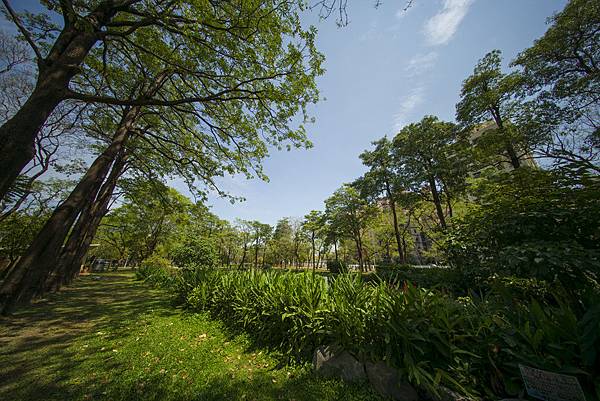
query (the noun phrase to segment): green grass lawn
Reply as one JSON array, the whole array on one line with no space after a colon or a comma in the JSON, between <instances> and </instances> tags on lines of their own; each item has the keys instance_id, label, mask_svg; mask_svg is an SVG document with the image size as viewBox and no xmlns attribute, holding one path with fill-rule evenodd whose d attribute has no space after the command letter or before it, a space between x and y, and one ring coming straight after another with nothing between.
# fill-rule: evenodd
<instances>
[{"instance_id":1,"label":"green grass lawn","mask_svg":"<svg viewBox=\"0 0 600 401\"><path fill-rule=\"evenodd\" d=\"M264 350L253 349L245 336L230 336L221 325L204 315L192 314L173 308L166 293L135 281L130 273L106 273L81 277L73 285L9 319L0 319L0 400L297 400L379 400L365 385L350 386L338 381L316 378L307 367L278 367L277 359Z\"/></svg>"}]
</instances>

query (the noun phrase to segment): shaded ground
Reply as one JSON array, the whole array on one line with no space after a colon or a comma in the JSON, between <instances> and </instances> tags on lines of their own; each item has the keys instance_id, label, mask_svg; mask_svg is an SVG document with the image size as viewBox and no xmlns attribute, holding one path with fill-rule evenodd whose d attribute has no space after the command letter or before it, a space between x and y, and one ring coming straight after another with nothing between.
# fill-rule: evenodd
<instances>
[{"instance_id":1,"label":"shaded ground","mask_svg":"<svg viewBox=\"0 0 600 401\"><path fill-rule=\"evenodd\" d=\"M185 313L173 307L165 293L134 281L131 273L104 273L81 277L70 287L7 319L0 319L0 400L296 400L377 400L368 388L357 386L348 386L338 381L317 379L304 367L275 369L277 361L267 353L249 348L249 341L242 336L232 337L216 322L203 315Z\"/></svg>"}]
</instances>

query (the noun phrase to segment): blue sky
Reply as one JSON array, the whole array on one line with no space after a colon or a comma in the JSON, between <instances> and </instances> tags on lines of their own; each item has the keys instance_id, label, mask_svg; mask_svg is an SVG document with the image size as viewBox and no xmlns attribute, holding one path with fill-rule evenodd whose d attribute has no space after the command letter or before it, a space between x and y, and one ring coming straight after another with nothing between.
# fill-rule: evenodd
<instances>
[{"instance_id":1,"label":"blue sky","mask_svg":"<svg viewBox=\"0 0 600 401\"><path fill-rule=\"evenodd\" d=\"M315 13L305 15L305 23L316 25L319 31L317 43L319 50L325 54L326 74L317 81L324 100L310 109L317 122L308 126L308 134L314 145L313 149L275 152L263 163L270 182L248 181L238 177L221 180L223 188L239 196L245 197L247 201L233 205L226 200L211 196L209 203L216 214L230 220L237 218L257 220L273 224L282 216L301 217L313 209L323 209L323 201L345 182L350 182L365 172L358 156L373 141L386 135L391 137L405 124L420 120L424 115L433 114L445 120L453 121L462 81L472 73L475 63L493 48L502 50L506 64L517 54L545 32L547 18L564 7L565 0L414 0L414 6L404 13L404 0L388 1L375 10L371 0L350 0L348 12L350 23L347 27L337 28L333 20L319 21Z\"/></svg>"},{"instance_id":2,"label":"blue sky","mask_svg":"<svg viewBox=\"0 0 600 401\"><path fill-rule=\"evenodd\" d=\"M350 0L348 6L349 26L337 28L334 18L320 22L317 12L305 12L304 23L318 27L317 47L326 57L326 74L317 80L323 100L309 109L317 122L306 127L314 147L308 150L274 151L264 163L264 169L271 181L249 180L236 176L220 179L220 188L247 200L233 205L225 199L210 195L209 203L216 214L229 220L240 218L273 224L282 217L301 217L313 209L323 209L323 201L345 182L350 182L365 172L358 155L375 140L387 135L391 137L404 125L430 114L452 121L462 81L471 73L477 60L493 49L502 49L506 63L545 32L547 18L564 7L566 0L414 0L412 7L404 13L405 0L387 0L377 9L373 8L374 0ZM40 10L39 2L32 0L12 0L16 9ZM190 194L181 182L170 183L183 193ZM0 20L0 29L15 29L6 21Z\"/></svg>"}]
</instances>

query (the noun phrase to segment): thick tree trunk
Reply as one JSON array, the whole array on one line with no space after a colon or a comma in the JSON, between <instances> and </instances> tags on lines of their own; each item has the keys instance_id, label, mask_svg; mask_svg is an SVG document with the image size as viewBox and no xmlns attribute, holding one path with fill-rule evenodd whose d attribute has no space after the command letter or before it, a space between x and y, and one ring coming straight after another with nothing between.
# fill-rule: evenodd
<instances>
[{"instance_id":1,"label":"thick tree trunk","mask_svg":"<svg viewBox=\"0 0 600 401\"><path fill-rule=\"evenodd\" d=\"M58 276L57 279L58 286L70 284L75 277L79 274L82 262L89 249L90 244L94 238L101 221L104 216L108 211L108 205L110 202L111 196L109 195L98 204L96 209L93 213L93 217L89 220L81 239L79 240L74 252L67 256L70 259L65 261L64 268L64 273Z\"/></svg>"},{"instance_id":2,"label":"thick tree trunk","mask_svg":"<svg viewBox=\"0 0 600 401\"><path fill-rule=\"evenodd\" d=\"M3 199L21 171L34 158L35 148L35 138L52 111L61 100L60 93L50 88L36 88L29 98L17 113L0 127L0 182L0 199Z\"/></svg>"},{"instance_id":3,"label":"thick tree trunk","mask_svg":"<svg viewBox=\"0 0 600 401\"><path fill-rule=\"evenodd\" d=\"M42 290L48 275L54 267L65 239L78 215L89 201L90 193L97 191L106 176L115 157L121 150L137 117L140 108L132 108L124 115L112 142L106 150L94 161L81 180L62 204L56 208L52 215L40 231L23 257L7 278L0 289L0 313L6 314L12 312L18 305L30 302L33 296Z\"/></svg>"},{"instance_id":4,"label":"thick tree trunk","mask_svg":"<svg viewBox=\"0 0 600 401\"><path fill-rule=\"evenodd\" d=\"M70 283L75 276L79 273L81 263L86 254L95 235L98 227L103 217L108 212L108 207L119 177L122 175L125 165L125 157L121 154L117 158L114 163L108 177L102 186L95 200L86 207L79 216L77 221L61 253L60 258L57 264L56 272L49 278L49 290L58 290L61 285Z\"/></svg>"},{"instance_id":5,"label":"thick tree trunk","mask_svg":"<svg viewBox=\"0 0 600 401\"><path fill-rule=\"evenodd\" d=\"M80 72L80 68L90 51L99 40L106 24L112 20L122 5L107 1L101 3L84 19L80 19L74 23L70 21L66 23L45 58L37 60L38 68L38 75L34 89L29 98L17 112L0 129L0 201L5 196L20 172L33 158L35 140L43 125L59 103L66 97L71 79Z\"/></svg>"},{"instance_id":6,"label":"thick tree trunk","mask_svg":"<svg viewBox=\"0 0 600 401\"><path fill-rule=\"evenodd\" d=\"M59 103L66 98L70 81L80 70L79 66L83 63L86 57L99 38L98 32L76 24L71 24L62 30L45 59L38 61L38 75L35 87L27 100L14 116L4 123L0 129L0 200L4 197L21 171L32 159L34 154L35 140L43 125ZM102 25L113 17L116 11L105 7L105 9L97 10L89 16L91 21L98 25Z\"/></svg>"}]
</instances>

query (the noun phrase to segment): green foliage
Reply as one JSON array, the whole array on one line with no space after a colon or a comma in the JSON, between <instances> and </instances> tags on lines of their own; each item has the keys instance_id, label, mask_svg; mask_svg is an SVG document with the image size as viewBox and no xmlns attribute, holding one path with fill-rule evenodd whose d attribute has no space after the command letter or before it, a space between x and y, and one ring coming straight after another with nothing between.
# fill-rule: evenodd
<instances>
[{"instance_id":1,"label":"green foliage","mask_svg":"<svg viewBox=\"0 0 600 401\"><path fill-rule=\"evenodd\" d=\"M550 301L552 297L552 292L558 289L552 287L548 282L534 278L522 278L511 276L505 276L493 275L486 279L484 283L480 283L480 286L490 290L500 300L505 300L511 304L525 301L528 302L533 299L541 301ZM458 275L462 278L464 276Z\"/></svg>"},{"instance_id":2,"label":"green foliage","mask_svg":"<svg viewBox=\"0 0 600 401\"><path fill-rule=\"evenodd\" d=\"M35 237L35 236L44 223L48 216L47 212L41 211L38 213L30 213L21 211L17 211L0 220L0 258L13 263L24 253Z\"/></svg>"},{"instance_id":3,"label":"green foliage","mask_svg":"<svg viewBox=\"0 0 600 401\"><path fill-rule=\"evenodd\" d=\"M209 312L234 329L247 331L258 344L271 346L289 357L304 360L308 359L315 347L324 344L338 345L361 358L386 361L400 370L410 382L434 392L441 383L465 395L491 397L516 395L524 389L519 377L518 363L577 376L588 392L592 393L599 374L596 367L600 361L599 312L597 298L582 299L580 307L570 306L559 296L533 301L525 299L509 285L503 285L504 292L493 292L484 298L471 296L456 299L445 293L416 287L405 282L401 285L388 282L365 284L359 275L345 274L332 280L308 273L286 273L251 271L202 270L197 273L197 281L185 295L189 308ZM518 285L528 287L522 280Z\"/></svg>"},{"instance_id":4,"label":"green foliage","mask_svg":"<svg viewBox=\"0 0 600 401\"><path fill-rule=\"evenodd\" d=\"M598 124L598 112L600 105L598 94L600 89L600 7L595 0L570 0L562 11L552 16L549 20L550 25L546 33L529 48L519 54L512 64L522 68L528 95L534 98L533 111L535 118L543 124L545 129L553 133L554 141L547 147L541 149L541 153L550 158L555 166L562 166L600 173L600 146Z\"/></svg>"},{"instance_id":5,"label":"green foliage","mask_svg":"<svg viewBox=\"0 0 600 401\"><path fill-rule=\"evenodd\" d=\"M534 45L521 53L512 64L523 67L528 84L544 89L543 97L559 99L576 100L582 105L586 105L590 99L597 104L598 100L594 98L600 89L600 79L598 75L600 56L600 5L594 0L570 0L563 10L550 18L551 25L544 35L535 41Z\"/></svg>"},{"instance_id":6,"label":"green foliage","mask_svg":"<svg viewBox=\"0 0 600 401\"><path fill-rule=\"evenodd\" d=\"M597 288L600 276L600 183L596 177L572 177L559 172L552 173L522 168L509 174L502 174L480 183L473 192L480 202L466 216L459 221L449 237L447 244L451 262L476 282L481 282L493 274L545 280L549 282L559 282L571 293L589 285Z\"/></svg>"},{"instance_id":7,"label":"green foliage","mask_svg":"<svg viewBox=\"0 0 600 401\"><path fill-rule=\"evenodd\" d=\"M316 377L307 366L278 366L278 356L255 347L246 335L233 335L219 322L212 320L205 314L190 314L174 308L165 292L131 280L131 274L102 274L103 280L94 280L92 276L85 276L75 282L68 292L51 295L52 302L42 302L22 316L23 326L0 325L0 334L3 340L0 362L3 374L10 374L11 379L0 382L0 400L54 401L77 400L146 401L180 401L184 400L207 401L238 400L278 401L282 400L311 401L382 401L372 390L359 384L350 385L339 380ZM44 334L43 342L34 347L29 340L32 330L42 330L58 320L70 323L69 330L54 330ZM26 369L22 369L23 359L31 365ZM85 324L81 322L82 314L86 316Z\"/></svg>"},{"instance_id":8,"label":"green foliage","mask_svg":"<svg viewBox=\"0 0 600 401\"><path fill-rule=\"evenodd\" d=\"M391 151L395 163L399 165L399 169L404 175L408 187L418 192L424 187L435 185L440 193L447 191L458 195L464 186L464 180L466 164L464 148L466 145L464 136L453 123L441 121L436 116L426 116L420 121L404 127L394 138Z\"/></svg>"},{"instance_id":9,"label":"green foliage","mask_svg":"<svg viewBox=\"0 0 600 401\"><path fill-rule=\"evenodd\" d=\"M211 268L212 267L216 267L218 263L218 257L213 242L209 239L188 234L185 237L183 241L174 246L170 253L171 259L176 266L182 267L194 265Z\"/></svg>"},{"instance_id":10,"label":"green foliage","mask_svg":"<svg viewBox=\"0 0 600 401\"><path fill-rule=\"evenodd\" d=\"M127 202L111 211L108 215L104 217L98 231L97 240L100 244L100 252L117 254L118 259L132 258L138 262L144 260L161 248L168 248L175 240L178 230L185 228L191 219L194 206L189 199L174 189L167 186L160 181L142 180L127 180L121 184L127 193L126 198Z\"/></svg>"},{"instance_id":11,"label":"green foliage","mask_svg":"<svg viewBox=\"0 0 600 401\"><path fill-rule=\"evenodd\" d=\"M347 273L348 271L348 267L343 261L337 260L328 260L326 263L327 268L330 273Z\"/></svg>"},{"instance_id":12,"label":"green foliage","mask_svg":"<svg viewBox=\"0 0 600 401\"><path fill-rule=\"evenodd\" d=\"M503 323L498 340L500 344L498 359L509 373L504 379L507 389L513 389L513 395L522 382L515 370L519 363L555 372L576 376L582 385L589 399L597 399L600 395L600 334L600 307L598 295L584 296L581 300L581 311L557 298L552 306L534 300L527 306L512 304L512 318Z\"/></svg>"},{"instance_id":13,"label":"green foliage","mask_svg":"<svg viewBox=\"0 0 600 401\"><path fill-rule=\"evenodd\" d=\"M164 286L170 286L175 278L175 272L169 259L154 254L141 262L139 267L136 272L136 278L139 280L143 280L153 284Z\"/></svg>"},{"instance_id":14,"label":"green foliage","mask_svg":"<svg viewBox=\"0 0 600 401\"><path fill-rule=\"evenodd\" d=\"M198 270L195 277L197 284L186 297L188 305L194 309L210 311L213 315L220 318L233 327L247 331L256 337L259 341L283 351L290 356L309 358L313 350L319 345L325 326L323 303L323 298L326 294L326 282L322 277L307 273L287 274L271 271L264 272L253 270L241 272L231 272L220 270Z\"/></svg>"},{"instance_id":15,"label":"green foliage","mask_svg":"<svg viewBox=\"0 0 600 401\"><path fill-rule=\"evenodd\" d=\"M410 285L422 288L444 290L454 294L464 294L466 289L462 280L462 275L458 273L455 269L444 267L413 267L405 265L377 265L377 276L372 278L378 281L382 281L398 287L406 285Z\"/></svg>"},{"instance_id":16,"label":"green foliage","mask_svg":"<svg viewBox=\"0 0 600 401\"><path fill-rule=\"evenodd\" d=\"M376 207L368 202L360 196L359 191L353 186L345 183L341 188L337 189L332 196L325 200L326 209L325 214L328 226L329 234L335 242L340 238L345 238L352 239L356 246L357 259L362 270L364 259L363 238L364 232L368 225L373 219L377 212Z\"/></svg>"},{"instance_id":17,"label":"green foliage","mask_svg":"<svg viewBox=\"0 0 600 401\"><path fill-rule=\"evenodd\" d=\"M535 125L528 114L529 108L528 104L522 100L522 96L524 77L518 72L513 72L506 74L502 71L502 59L500 50L495 50L485 55L477 64L472 74L463 83L460 102L456 106L456 113L457 119L465 129L469 130L476 143L474 155L479 168L503 162L517 169L523 162L523 158L534 146L547 140L547 132Z\"/></svg>"}]
</instances>

